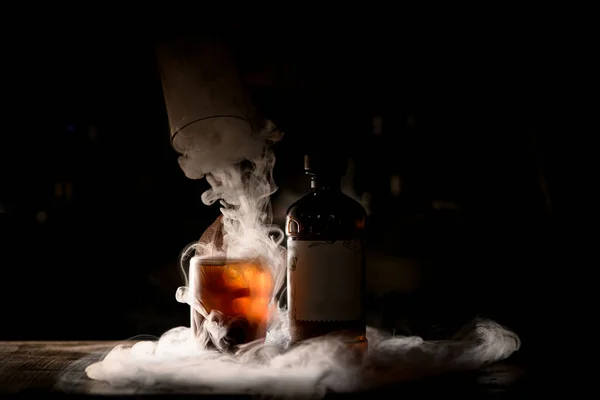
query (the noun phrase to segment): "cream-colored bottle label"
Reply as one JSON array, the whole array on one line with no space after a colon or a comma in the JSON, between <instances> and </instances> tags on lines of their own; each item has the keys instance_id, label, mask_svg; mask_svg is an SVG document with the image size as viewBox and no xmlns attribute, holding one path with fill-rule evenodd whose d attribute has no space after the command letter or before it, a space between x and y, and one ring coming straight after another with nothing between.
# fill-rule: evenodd
<instances>
[{"instance_id":1,"label":"cream-colored bottle label","mask_svg":"<svg viewBox=\"0 0 600 400\"><path fill-rule=\"evenodd\" d=\"M310 321L350 321L360 319L363 312L362 305L361 290L363 283L363 250L360 240L321 241L305 241L288 239L288 305L291 313L296 320Z\"/></svg>"}]
</instances>

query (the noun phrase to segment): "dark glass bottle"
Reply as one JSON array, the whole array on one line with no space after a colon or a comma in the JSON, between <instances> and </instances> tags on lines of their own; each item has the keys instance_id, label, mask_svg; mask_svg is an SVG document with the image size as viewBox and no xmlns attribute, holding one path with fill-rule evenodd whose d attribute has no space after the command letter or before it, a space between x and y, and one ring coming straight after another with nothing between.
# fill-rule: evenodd
<instances>
[{"instance_id":1,"label":"dark glass bottle","mask_svg":"<svg viewBox=\"0 0 600 400\"><path fill-rule=\"evenodd\" d=\"M287 237L288 259L287 301L289 313L290 331L292 343L313 337L329 334L338 334L352 343L366 344L365 281L364 234L367 214L363 206L341 191L341 180L344 171L338 166L323 161L325 159L305 156L305 171L311 178L310 192L291 205L288 209L285 228Z\"/></svg>"}]
</instances>

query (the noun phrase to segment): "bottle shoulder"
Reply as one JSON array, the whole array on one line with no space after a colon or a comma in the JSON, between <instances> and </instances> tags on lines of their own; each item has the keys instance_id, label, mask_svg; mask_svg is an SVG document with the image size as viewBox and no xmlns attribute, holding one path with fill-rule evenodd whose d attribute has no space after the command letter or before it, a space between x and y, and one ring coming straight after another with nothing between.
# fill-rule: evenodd
<instances>
[{"instance_id":1,"label":"bottle shoulder","mask_svg":"<svg viewBox=\"0 0 600 400\"><path fill-rule=\"evenodd\" d=\"M300 217L304 215L330 215L347 216L355 218L358 217L366 217L367 213L364 207L357 201L340 191L325 191L321 192L317 191L308 193L290 205L287 210L287 216L293 216Z\"/></svg>"},{"instance_id":2,"label":"bottle shoulder","mask_svg":"<svg viewBox=\"0 0 600 400\"><path fill-rule=\"evenodd\" d=\"M287 214L285 231L289 238L296 240L337 240L341 238L353 238L362 236L366 224L367 214L363 206L358 202L341 192L326 193L317 191L309 193L298 200L289 207Z\"/></svg>"}]
</instances>

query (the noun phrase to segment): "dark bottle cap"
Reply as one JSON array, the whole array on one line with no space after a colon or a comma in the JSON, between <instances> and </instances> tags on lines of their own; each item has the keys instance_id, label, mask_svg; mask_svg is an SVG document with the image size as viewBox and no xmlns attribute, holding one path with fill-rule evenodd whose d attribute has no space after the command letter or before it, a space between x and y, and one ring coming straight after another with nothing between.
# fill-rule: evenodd
<instances>
[{"instance_id":1,"label":"dark bottle cap","mask_svg":"<svg viewBox=\"0 0 600 400\"><path fill-rule=\"evenodd\" d=\"M346 159L338 152L312 152L304 155L304 169L306 174L313 175L321 175L335 177L333 176L342 177L346 172L347 165L346 164Z\"/></svg>"}]
</instances>

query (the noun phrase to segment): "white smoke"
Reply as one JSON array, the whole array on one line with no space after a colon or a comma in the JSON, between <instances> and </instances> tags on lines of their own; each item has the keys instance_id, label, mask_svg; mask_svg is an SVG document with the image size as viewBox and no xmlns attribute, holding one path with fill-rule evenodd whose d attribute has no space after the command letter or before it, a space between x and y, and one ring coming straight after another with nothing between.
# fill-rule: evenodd
<instances>
[{"instance_id":1,"label":"white smoke","mask_svg":"<svg viewBox=\"0 0 600 400\"><path fill-rule=\"evenodd\" d=\"M202 195L203 204L210 205L220 199L222 206L223 251L219 251L213 243L198 243L195 254L239 258L263 258L270 261L271 267L276 274L284 270L284 256L281 252L280 244L283 239L283 233L280 228L271 225L272 217L270 197L277 189L272 174L275 163L275 156L269 145L280 139L282 135L270 121L261 134L253 140L263 145L257 153L254 146L247 146L253 151L246 154L243 162L239 162L220 169L214 169L205 176L211 188Z\"/></svg>"},{"instance_id":2,"label":"white smoke","mask_svg":"<svg viewBox=\"0 0 600 400\"><path fill-rule=\"evenodd\" d=\"M362 362L356 360L345 344L334 337L324 337L313 339L292 348L285 346L285 325L272 327L265 342L258 341L241 346L234 352L227 353L199 347L191 337L189 328L181 327L170 330L157 341L144 341L129 345L120 345L113 349L102 361L89 366L85 371L90 378L105 381L124 391L133 388L139 393L153 393L165 391L175 391L183 393L251 394L255 395L312 398L319 398L329 392L351 392L376 388L388 384L412 380L446 372L472 370L507 357L519 348L520 340L514 333L491 321L479 320L467 325L460 335L448 341L424 341L418 337L403 337L388 335L369 327L367 333L369 344L368 353Z\"/></svg>"}]
</instances>

